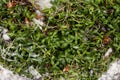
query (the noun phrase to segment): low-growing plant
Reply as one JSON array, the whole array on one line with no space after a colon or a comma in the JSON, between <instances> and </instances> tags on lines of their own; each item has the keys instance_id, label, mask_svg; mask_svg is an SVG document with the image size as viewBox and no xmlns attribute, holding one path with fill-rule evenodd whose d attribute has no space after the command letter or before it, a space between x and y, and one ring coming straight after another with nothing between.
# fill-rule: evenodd
<instances>
[{"instance_id":1,"label":"low-growing plant","mask_svg":"<svg viewBox=\"0 0 120 80\"><path fill-rule=\"evenodd\" d=\"M44 10L43 12L45 13L46 18L45 22L46 24L43 28L43 30L41 30L37 27L36 26L32 27L30 26L22 25L18 28L18 23L22 24L24 23L23 19L26 17L30 19L34 18L30 16L34 13L30 12L28 7L23 8L23 6L18 5L15 7L11 9L7 9L5 6L6 3L2 2L0 5L0 16L1 14L0 21L0 25L5 27L9 29L10 31L9 35L12 37L12 43L8 44L3 44L1 48L1 59L2 63L8 66L16 72L21 73L19 74L23 73L31 77L31 75L24 71L28 68L28 67L32 65L44 76L46 80L50 79L54 79L55 80L64 78L70 80L96 80L101 74L103 72L106 70L108 64L117 57L119 57L119 53L120 49L119 45L120 37L119 39L120 32L119 34L120 28L119 29L120 19L120 11L119 7L120 1L118 0L96 0L98 1L92 0L56 0L52 3L54 4L52 8ZM114 51L114 52L113 56L108 59L103 60L103 56L107 50L107 49L111 47ZM104 37L105 36L110 37L110 41L105 43L103 39ZM9 14L10 10L14 11L13 14ZM49 76L45 76L43 75L49 72ZM3 49L7 50L4 53ZM3 8L1 7L4 6Z\"/></svg>"}]
</instances>

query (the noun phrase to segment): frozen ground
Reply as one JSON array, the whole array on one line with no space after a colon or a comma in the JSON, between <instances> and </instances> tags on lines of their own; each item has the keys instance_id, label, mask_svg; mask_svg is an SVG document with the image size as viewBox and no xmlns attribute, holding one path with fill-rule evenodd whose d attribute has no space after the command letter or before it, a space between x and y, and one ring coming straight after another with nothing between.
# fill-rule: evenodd
<instances>
[{"instance_id":1,"label":"frozen ground","mask_svg":"<svg viewBox=\"0 0 120 80\"><path fill-rule=\"evenodd\" d=\"M110 65L108 70L106 71L108 72L103 73L102 76L97 80L120 80L120 59L118 59L114 62L110 64L112 65Z\"/></svg>"},{"instance_id":2,"label":"frozen ground","mask_svg":"<svg viewBox=\"0 0 120 80\"><path fill-rule=\"evenodd\" d=\"M17 74L13 74L13 72L9 70L4 68L4 67L0 65L0 80L30 80L30 79L24 76L20 76Z\"/></svg>"},{"instance_id":3,"label":"frozen ground","mask_svg":"<svg viewBox=\"0 0 120 80\"><path fill-rule=\"evenodd\" d=\"M36 69L35 70L33 66L31 66L27 69L29 70L25 70L28 71L32 76L33 74L33 79L27 78L26 76L22 75L21 76L17 74L13 74L13 72L9 70L8 69L3 67L3 66L0 65L0 80L43 80L43 78L40 74Z\"/></svg>"}]
</instances>

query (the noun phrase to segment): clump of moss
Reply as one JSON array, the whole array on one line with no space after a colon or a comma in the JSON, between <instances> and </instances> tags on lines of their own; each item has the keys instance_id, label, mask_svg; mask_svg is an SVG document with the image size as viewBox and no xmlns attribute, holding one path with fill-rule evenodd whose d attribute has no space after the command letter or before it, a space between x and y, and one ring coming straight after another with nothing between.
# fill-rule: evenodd
<instances>
[{"instance_id":1,"label":"clump of moss","mask_svg":"<svg viewBox=\"0 0 120 80\"><path fill-rule=\"evenodd\" d=\"M91 0L84 1L84 0L81 1L77 0L56 0L53 2L54 6L52 8L44 10L45 15L46 17L46 21L45 19L46 24L42 31L37 27L32 27L26 28L25 24L19 27L17 26L19 25L14 23L16 22L22 24L23 19L22 18L27 16L30 20L32 17L31 18L31 13L28 8L28 7L23 8L23 7L19 5L12 9L12 10L16 12L12 14L8 14L10 9L2 8L0 7L1 12L0 13L2 16L0 25L7 27L10 29L10 35L12 36L13 40L12 45L8 44L1 45L3 46L1 47L6 48L6 52L4 54L6 59L2 59L3 64L5 64L12 68L15 72L22 73L26 74L26 75L31 77L31 75L24 71L30 66L33 65L40 73L44 75L46 72L49 73L49 76L44 76L46 80L47 79L55 79L55 80L60 78L71 79L83 79L87 80L96 79L100 76L102 72L106 70L107 64L120 55L118 54L120 50L119 45L120 38L119 37L120 33L118 32L120 31L119 24L120 14L119 3L120 3L118 0L112 1L113 0L106 1L102 0L97 1ZM109 47L112 47L114 50L114 55L108 59L104 61L102 57ZM111 40L109 43L105 44L103 42L104 36L108 36ZM14 19L12 16L16 16L15 17L15 22ZM2 3L3 6L6 3ZM100 46L103 45L105 46ZM65 67L68 66L70 67Z\"/></svg>"}]
</instances>

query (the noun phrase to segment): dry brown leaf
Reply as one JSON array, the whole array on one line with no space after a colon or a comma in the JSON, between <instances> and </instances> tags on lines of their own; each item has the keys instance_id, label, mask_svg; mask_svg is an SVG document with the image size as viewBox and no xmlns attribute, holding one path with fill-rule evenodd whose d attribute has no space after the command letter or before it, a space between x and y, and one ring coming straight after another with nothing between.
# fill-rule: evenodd
<instances>
[{"instance_id":1,"label":"dry brown leaf","mask_svg":"<svg viewBox=\"0 0 120 80\"><path fill-rule=\"evenodd\" d=\"M68 65L66 65L63 70L63 72L68 72L70 70L70 66Z\"/></svg>"},{"instance_id":2,"label":"dry brown leaf","mask_svg":"<svg viewBox=\"0 0 120 80\"><path fill-rule=\"evenodd\" d=\"M108 36L104 36L102 41L103 45L109 44L111 40L112 39Z\"/></svg>"},{"instance_id":3,"label":"dry brown leaf","mask_svg":"<svg viewBox=\"0 0 120 80\"><path fill-rule=\"evenodd\" d=\"M18 1L10 1L8 2L7 3L7 7L10 8L15 7L18 3Z\"/></svg>"},{"instance_id":4,"label":"dry brown leaf","mask_svg":"<svg viewBox=\"0 0 120 80\"><path fill-rule=\"evenodd\" d=\"M25 23L28 24L31 22L29 20L26 16L25 18Z\"/></svg>"},{"instance_id":5,"label":"dry brown leaf","mask_svg":"<svg viewBox=\"0 0 120 80\"><path fill-rule=\"evenodd\" d=\"M13 7L13 2L8 2L7 5L8 9L9 8Z\"/></svg>"},{"instance_id":6,"label":"dry brown leaf","mask_svg":"<svg viewBox=\"0 0 120 80\"><path fill-rule=\"evenodd\" d=\"M46 18L42 15L38 15L36 14L35 18L38 19L42 20L43 22L45 19Z\"/></svg>"}]
</instances>

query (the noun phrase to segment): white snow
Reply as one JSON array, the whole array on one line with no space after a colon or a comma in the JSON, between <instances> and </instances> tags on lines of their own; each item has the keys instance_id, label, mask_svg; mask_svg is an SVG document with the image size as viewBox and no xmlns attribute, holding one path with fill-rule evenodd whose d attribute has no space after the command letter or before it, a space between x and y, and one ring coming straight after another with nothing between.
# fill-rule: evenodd
<instances>
[{"instance_id":1,"label":"white snow","mask_svg":"<svg viewBox=\"0 0 120 80\"><path fill-rule=\"evenodd\" d=\"M109 68L106 73L101 74L103 75L97 80L120 80L120 59L118 59L114 62L110 64L112 65L109 66Z\"/></svg>"},{"instance_id":2,"label":"white snow","mask_svg":"<svg viewBox=\"0 0 120 80\"><path fill-rule=\"evenodd\" d=\"M103 57L104 58L108 58L111 54L113 52L112 48L109 48Z\"/></svg>"},{"instance_id":3,"label":"white snow","mask_svg":"<svg viewBox=\"0 0 120 80\"><path fill-rule=\"evenodd\" d=\"M3 38L4 41L10 41L10 36L9 38L8 34L3 34L2 38Z\"/></svg>"},{"instance_id":4,"label":"white snow","mask_svg":"<svg viewBox=\"0 0 120 80\"><path fill-rule=\"evenodd\" d=\"M52 7L51 0L36 0L34 1L28 0L33 3L37 6L36 9L38 10L34 11L37 13L35 14L42 17L38 19L37 18L33 18L33 26L34 24L40 28L41 31L44 24L43 19L44 21L43 17L44 19L44 13L40 12L43 10L47 8L51 8Z\"/></svg>"},{"instance_id":5,"label":"white snow","mask_svg":"<svg viewBox=\"0 0 120 80\"><path fill-rule=\"evenodd\" d=\"M0 80L30 80L32 79L28 79L28 78L24 76L20 76L17 74L13 74L13 72L7 69L3 68L4 67L0 65Z\"/></svg>"},{"instance_id":6,"label":"white snow","mask_svg":"<svg viewBox=\"0 0 120 80\"><path fill-rule=\"evenodd\" d=\"M44 10L46 8L51 8L52 6L51 2L50 4L51 0L36 0L35 3L37 5L39 5L41 10Z\"/></svg>"},{"instance_id":7,"label":"white snow","mask_svg":"<svg viewBox=\"0 0 120 80\"><path fill-rule=\"evenodd\" d=\"M38 79L37 80L41 78L42 80L42 77L40 73L35 69L34 68L33 66L30 66L28 70L29 70L29 71L34 77L34 79Z\"/></svg>"},{"instance_id":8,"label":"white snow","mask_svg":"<svg viewBox=\"0 0 120 80\"><path fill-rule=\"evenodd\" d=\"M9 30L4 28L2 32L4 34L6 34L8 31Z\"/></svg>"}]
</instances>

